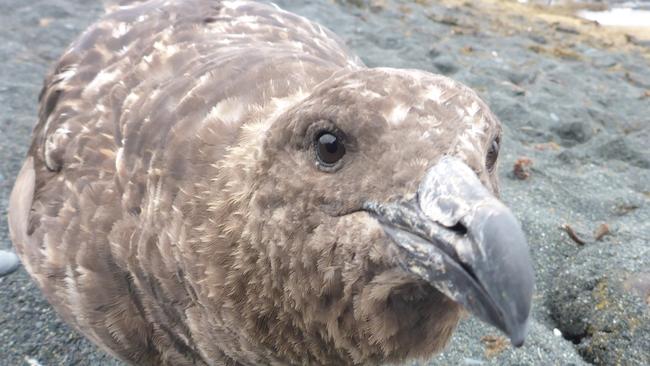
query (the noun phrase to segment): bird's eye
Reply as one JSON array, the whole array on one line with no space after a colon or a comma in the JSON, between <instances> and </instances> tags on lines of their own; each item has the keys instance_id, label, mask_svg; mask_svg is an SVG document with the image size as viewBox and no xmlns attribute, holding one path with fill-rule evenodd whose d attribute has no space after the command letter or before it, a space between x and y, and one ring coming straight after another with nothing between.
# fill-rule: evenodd
<instances>
[{"instance_id":1,"label":"bird's eye","mask_svg":"<svg viewBox=\"0 0 650 366\"><path fill-rule=\"evenodd\" d=\"M326 167L330 167L337 163L344 155L346 151L343 143L340 138L331 132L324 131L317 135L317 138L315 142L317 156L319 163Z\"/></svg>"},{"instance_id":2,"label":"bird's eye","mask_svg":"<svg viewBox=\"0 0 650 366\"><path fill-rule=\"evenodd\" d=\"M499 145L500 141L498 137L492 141L492 142L487 154L486 159L486 166L488 170L488 171L493 172L498 157L499 149Z\"/></svg>"}]
</instances>

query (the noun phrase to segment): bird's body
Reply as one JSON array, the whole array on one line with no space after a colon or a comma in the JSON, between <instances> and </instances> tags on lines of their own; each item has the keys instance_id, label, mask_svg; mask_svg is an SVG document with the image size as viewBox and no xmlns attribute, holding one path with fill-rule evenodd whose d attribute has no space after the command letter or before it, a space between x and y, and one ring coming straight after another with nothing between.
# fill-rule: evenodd
<instances>
[{"instance_id":1,"label":"bird's body","mask_svg":"<svg viewBox=\"0 0 650 366\"><path fill-rule=\"evenodd\" d=\"M27 159L19 175L10 202L10 231L23 263L62 318L101 347L124 360L138 365L373 364L429 355L443 348L458 320L461 307L424 280L403 269L398 252L361 200L388 201L413 195L428 168L444 154L452 153L473 168L488 191L496 191L496 177L485 168L484 151L499 132L497 121L473 92L448 79L413 70L367 69L331 32L305 19L270 6L242 1L185 0L169 1L153 0L116 9L92 26L65 52L40 95L41 108ZM372 153L362 147L373 140L398 151L386 162L390 167L377 177L348 166L320 169L307 157L313 147L303 138L315 129L329 129L333 121L344 121L348 160L356 155L368 172L381 171ZM354 190L360 195L341 199Z\"/></svg>"}]
</instances>

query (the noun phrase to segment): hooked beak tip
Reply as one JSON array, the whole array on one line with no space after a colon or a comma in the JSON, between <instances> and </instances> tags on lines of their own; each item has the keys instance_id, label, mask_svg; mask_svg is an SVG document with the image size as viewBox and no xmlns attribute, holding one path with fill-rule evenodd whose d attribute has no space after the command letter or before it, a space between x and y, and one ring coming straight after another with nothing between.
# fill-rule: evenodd
<instances>
[{"instance_id":1,"label":"hooked beak tip","mask_svg":"<svg viewBox=\"0 0 650 366\"><path fill-rule=\"evenodd\" d=\"M504 332L509 337L513 347L521 347L528 333L529 321L534 285L534 274L529 251L525 236L518 222L510 210L486 189L472 170L457 158L447 157L431 168L421 183L415 200L382 204L368 203L364 208L378 218L388 236L404 251L403 264L406 269L420 276L451 299L463 305L469 312Z\"/></svg>"},{"instance_id":2,"label":"hooked beak tip","mask_svg":"<svg viewBox=\"0 0 650 366\"><path fill-rule=\"evenodd\" d=\"M516 325L512 328L510 328L507 332L513 347L518 348L522 347L529 332L530 317L528 317L523 323Z\"/></svg>"}]
</instances>

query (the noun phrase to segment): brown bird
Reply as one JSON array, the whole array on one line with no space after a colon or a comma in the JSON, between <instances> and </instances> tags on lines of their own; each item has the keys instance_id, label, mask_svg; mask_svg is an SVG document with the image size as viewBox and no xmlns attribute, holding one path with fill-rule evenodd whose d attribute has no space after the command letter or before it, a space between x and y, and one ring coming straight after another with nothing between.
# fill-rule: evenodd
<instances>
[{"instance_id":1,"label":"brown bird","mask_svg":"<svg viewBox=\"0 0 650 366\"><path fill-rule=\"evenodd\" d=\"M117 7L92 26L68 48L46 81L40 96L40 113L28 154L10 199L9 220L12 239L25 267L62 318L110 354L134 365L323 365L376 364L429 356L446 346L463 308L508 334L515 346L524 342L531 303L533 275L525 237L511 212L498 199L496 167L501 131L498 120L472 90L445 77L420 71L365 67L328 29L276 7L245 1L187 0L154 0Z\"/></svg>"}]
</instances>

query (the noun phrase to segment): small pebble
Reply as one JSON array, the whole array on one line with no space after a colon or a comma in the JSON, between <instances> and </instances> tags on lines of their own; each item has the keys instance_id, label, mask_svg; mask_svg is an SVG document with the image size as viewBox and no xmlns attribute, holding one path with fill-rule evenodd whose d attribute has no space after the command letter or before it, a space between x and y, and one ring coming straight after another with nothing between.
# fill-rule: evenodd
<instances>
[{"instance_id":1,"label":"small pebble","mask_svg":"<svg viewBox=\"0 0 650 366\"><path fill-rule=\"evenodd\" d=\"M529 169L532 164L532 159L525 157L519 157L516 161L513 167L513 173L515 177L521 180L524 180L530 177L530 173Z\"/></svg>"},{"instance_id":2,"label":"small pebble","mask_svg":"<svg viewBox=\"0 0 650 366\"><path fill-rule=\"evenodd\" d=\"M560 120L558 116L554 113L550 113L550 117L553 121L558 122Z\"/></svg>"},{"instance_id":3,"label":"small pebble","mask_svg":"<svg viewBox=\"0 0 650 366\"><path fill-rule=\"evenodd\" d=\"M483 360L470 358L464 358L464 361L465 365L482 365L486 363Z\"/></svg>"},{"instance_id":4,"label":"small pebble","mask_svg":"<svg viewBox=\"0 0 650 366\"><path fill-rule=\"evenodd\" d=\"M25 362L30 366L42 366L42 364L37 360L33 358L26 356L25 357Z\"/></svg>"},{"instance_id":5,"label":"small pebble","mask_svg":"<svg viewBox=\"0 0 650 366\"><path fill-rule=\"evenodd\" d=\"M553 334L557 337L561 337L562 335L561 331L557 328L554 328L553 330Z\"/></svg>"},{"instance_id":6,"label":"small pebble","mask_svg":"<svg viewBox=\"0 0 650 366\"><path fill-rule=\"evenodd\" d=\"M15 271L19 267L20 263L19 259L13 252L2 250L0 250L0 277L7 275Z\"/></svg>"}]
</instances>

